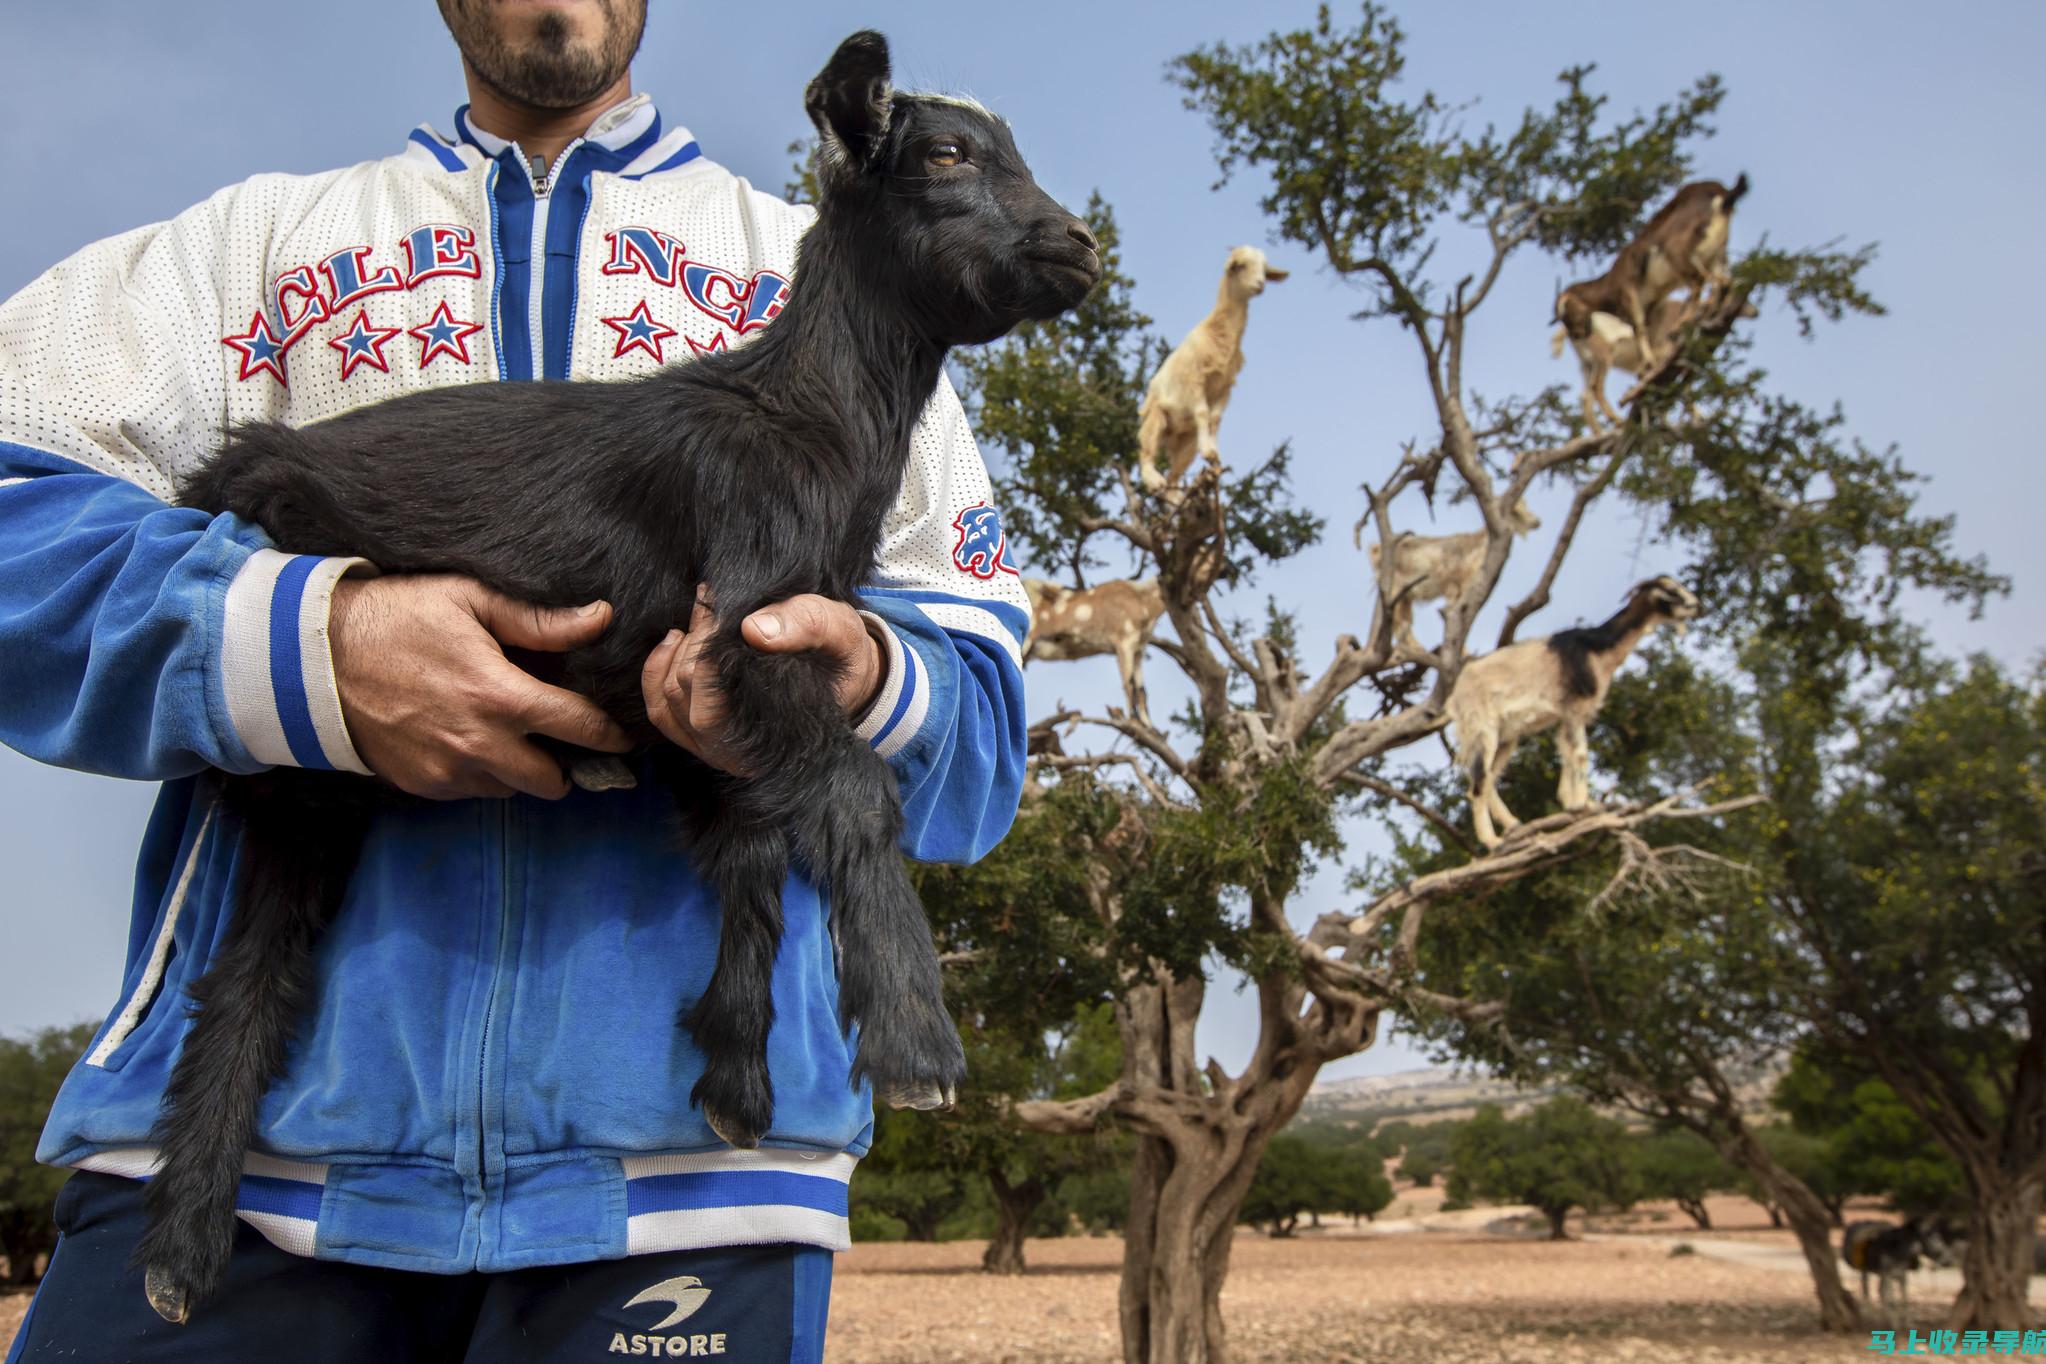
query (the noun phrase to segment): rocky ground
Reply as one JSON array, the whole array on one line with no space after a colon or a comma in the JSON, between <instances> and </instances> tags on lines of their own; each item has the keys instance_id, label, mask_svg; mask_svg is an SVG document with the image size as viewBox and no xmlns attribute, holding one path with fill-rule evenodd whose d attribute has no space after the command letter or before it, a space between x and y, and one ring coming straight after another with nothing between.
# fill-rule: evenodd
<instances>
[{"instance_id":1,"label":"rocky ground","mask_svg":"<svg viewBox=\"0 0 2046 1364\"><path fill-rule=\"evenodd\" d=\"M1715 1199L1713 1233L1652 1207L1594 1225L1592 1238L1560 1243L1502 1234L1499 1208L1440 1215L1428 1190L1388 1208L1376 1228L1351 1229L1341 1218L1285 1241L1243 1231L1235 1244L1224 1302L1235 1359L1283 1364L1426 1360L1434 1364L1584 1364L1677 1359L1725 1364L1868 1359L1867 1340L1817 1334L1809 1279L1796 1257L1763 1251L1792 1245L1787 1233L1770 1231L1751 1203ZM863 1244L839 1258L832 1307L829 1359L846 1364L998 1364L1001 1360L1049 1364L1116 1360L1117 1238L1071 1238L1030 1242L1028 1275L998 1278L978 1272L981 1243ZM1952 1294L1914 1280L1918 1326L1930 1327ZM27 1306L27 1295L0 1295L0 1352L4 1352ZM1679 1243L1701 1248L1701 1254L1671 1254Z\"/></svg>"}]
</instances>

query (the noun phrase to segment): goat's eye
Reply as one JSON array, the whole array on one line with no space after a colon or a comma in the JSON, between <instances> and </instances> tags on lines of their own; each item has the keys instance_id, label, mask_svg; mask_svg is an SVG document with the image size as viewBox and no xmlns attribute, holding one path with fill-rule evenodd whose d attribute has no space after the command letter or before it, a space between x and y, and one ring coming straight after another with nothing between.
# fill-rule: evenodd
<instances>
[{"instance_id":1,"label":"goat's eye","mask_svg":"<svg viewBox=\"0 0 2046 1364\"><path fill-rule=\"evenodd\" d=\"M931 145L927 153L927 160L932 165L940 167L951 167L960 164L964 158L961 146L953 142L939 142Z\"/></svg>"}]
</instances>

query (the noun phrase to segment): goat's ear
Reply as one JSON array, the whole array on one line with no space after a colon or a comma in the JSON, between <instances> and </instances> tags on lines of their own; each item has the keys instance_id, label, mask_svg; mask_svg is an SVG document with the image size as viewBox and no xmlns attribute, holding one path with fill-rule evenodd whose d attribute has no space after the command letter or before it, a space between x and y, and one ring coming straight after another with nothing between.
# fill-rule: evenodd
<instances>
[{"instance_id":1,"label":"goat's ear","mask_svg":"<svg viewBox=\"0 0 2046 1364\"><path fill-rule=\"evenodd\" d=\"M892 93L888 47L883 34L865 29L847 38L807 88L804 104L819 134L818 172L824 182L848 173L855 175L868 170L887 137Z\"/></svg>"}]
</instances>

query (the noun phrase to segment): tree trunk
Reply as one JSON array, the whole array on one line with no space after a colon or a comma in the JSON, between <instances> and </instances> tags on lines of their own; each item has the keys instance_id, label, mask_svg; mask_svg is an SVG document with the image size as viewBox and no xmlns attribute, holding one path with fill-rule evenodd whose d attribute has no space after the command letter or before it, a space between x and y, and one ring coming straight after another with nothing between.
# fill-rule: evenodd
<instances>
[{"instance_id":1,"label":"tree trunk","mask_svg":"<svg viewBox=\"0 0 2046 1364\"><path fill-rule=\"evenodd\" d=\"M1550 1228L1549 1239L1553 1241L1567 1240L1566 1222L1569 1210L1568 1206L1555 1209L1542 1209L1549 1222Z\"/></svg>"},{"instance_id":2,"label":"tree trunk","mask_svg":"<svg viewBox=\"0 0 2046 1364\"><path fill-rule=\"evenodd\" d=\"M2010 1180L1994 1169L1964 1167L1973 1205L1962 1265L1964 1286L1948 1317L1949 1329L2021 1330L2030 1324L2028 1290L2034 1259L2034 1238L2043 1189L2037 1174Z\"/></svg>"},{"instance_id":3,"label":"tree trunk","mask_svg":"<svg viewBox=\"0 0 2046 1364\"><path fill-rule=\"evenodd\" d=\"M1831 1222L1827 1207L1804 1183L1782 1167L1752 1133L1731 1104L1730 1090L1721 1108L1702 1117L1693 1111L1684 1116L1736 1167L1746 1171L1791 1225L1811 1273L1820 1311L1822 1330L1856 1332L1864 1328L1859 1306L1842 1284L1830 1236Z\"/></svg>"},{"instance_id":4,"label":"tree trunk","mask_svg":"<svg viewBox=\"0 0 2046 1364\"><path fill-rule=\"evenodd\" d=\"M1772 1202L1764 1205L1772 1227L1774 1229L1782 1229L1785 1224L1782 1212L1778 1205Z\"/></svg>"},{"instance_id":5,"label":"tree trunk","mask_svg":"<svg viewBox=\"0 0 2046 1364\"><path fill-rule=\"evenodd\" d=\"M1676 1200L1681 1210L1691 1217L1699 1229L1711 1230L1711 1223L1709 1213L1702 1199L1688 1199L1680 1198Z\"/></svg>"},{"instance_id":6,"label":"tree trunk","mask_svg":"<svg viewBox=\"0 0 2046 1364\"><path fill-rule=\"evenodd\" d=\"M1010 1184L1003 1171L996 1169L989 1173L990 1184L996 1200L998 1217L995 1233L982 1257L982 1269L989 1273L1020 1274L1026 1271L1024 1248L1030 1219L1046 1197L1046 1190L1042 1181L1034 1176L1014 1185Z\"/></svg>"}]
</instances>

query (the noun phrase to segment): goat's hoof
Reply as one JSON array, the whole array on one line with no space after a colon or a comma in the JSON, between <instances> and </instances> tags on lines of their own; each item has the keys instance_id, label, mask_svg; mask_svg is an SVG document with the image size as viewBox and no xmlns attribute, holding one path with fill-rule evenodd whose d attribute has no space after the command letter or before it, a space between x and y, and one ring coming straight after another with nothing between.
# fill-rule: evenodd
<instances>
[{"instance_id":1,"label":"goat's hoof","mask_svg":"<svg viewBox=\"0 0 2046 1364\"><path fill-rule=\"evenodd\" d=\"M706 1107L703 1111L706 1122L718 1137L732 1147L739 1149L753 1149L758 1147L760 1142L760 1131L742 1120L723 1114L711 1107Z\"/></svg>"},{"instance_id":2,"label":"goat's hoof","mask_svg":"<svg viewBox=\"0 0 2046 1364\"><path fill-rule=\"evenodd\" d=\"M956 1087L949 1085L939 1085L935 1083L908 1083L889 1087L882 1095L883 1099L891 1108L921 1111L949 1111L956 1105Z\"/></svg>"},{"instance_id":3,"label":"goat's hoof","mask_svg":"<svg viewBox=\"0 0 2046 1364\"><path fill-rule=\"evenodd\" d=\"M190 1299L186 1288L174 1279L170 1273L153 1263L145 1269L145 1293L152 1308L162 1319L171 1324L182 1325L189 1319Z\"/></svg>"},{"instance_id":4,"label":"goat's hoof","mask_svg":"<svg viewBox=\"0 0 2046 1364\"><path fill-rule=\"evenodd\" d=\"M622 759L612 755L588 754L574 759L569 766L568 774L573 784L583 790L593 792L634 789L638 784L636 775Z\"/></svg>"}]
</instances>

